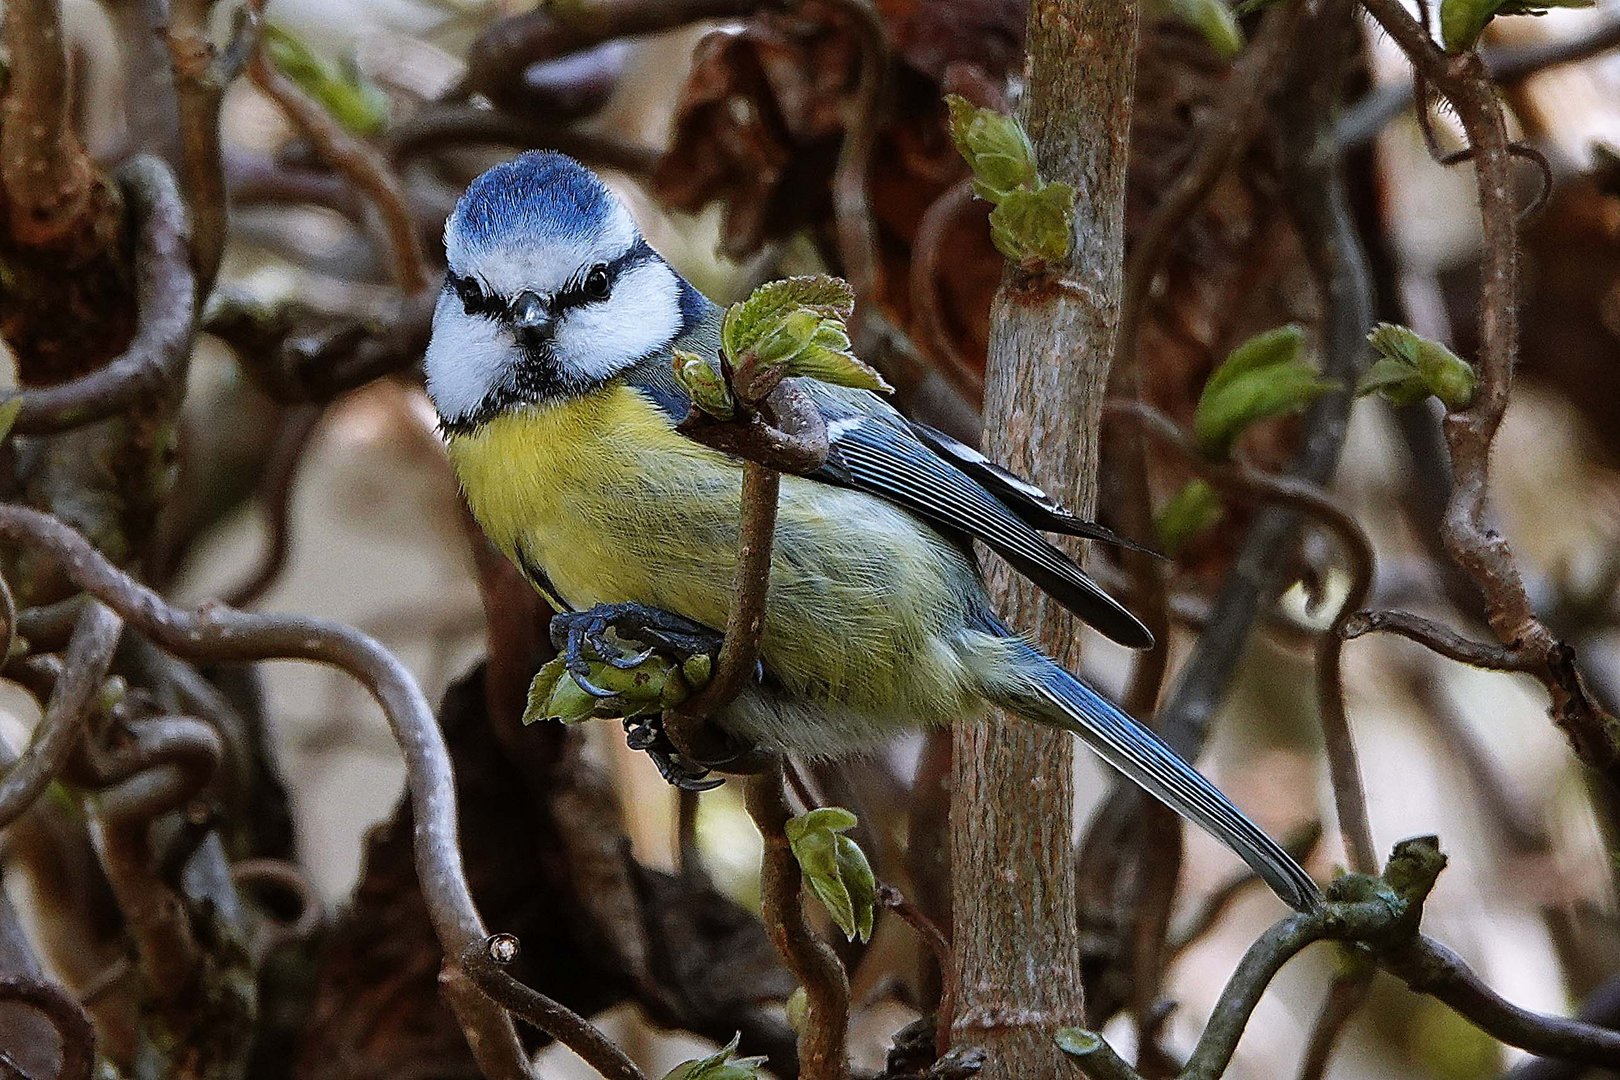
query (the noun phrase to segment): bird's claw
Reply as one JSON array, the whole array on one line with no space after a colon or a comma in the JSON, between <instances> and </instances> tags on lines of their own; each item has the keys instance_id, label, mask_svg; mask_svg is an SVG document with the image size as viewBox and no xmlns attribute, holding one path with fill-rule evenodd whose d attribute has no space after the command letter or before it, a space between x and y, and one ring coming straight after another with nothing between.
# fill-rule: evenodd
<instances>
[{"instance_id":1,"label":"bird's claw","mask_svg":"<svg viewBox=\"0 0 1620 1080\"><path fill-rule=\"evenodd\" d=\"M624 719L627 744L632 749L645 752L666 782L680 789L697 792L711 790L724 784L721 778L710 778L710 770L690 763L678 752L662 727L661 719L655 715Z\"/></svg>"},{"instance_id":2,"label":"bird's claw","mask_svg":"<svg viewBox=\"0 0 1620 1080\"><path fill-rule=\"evenodd\" d=\"M607 696L589 682L589 661L593 659L624 671L638 667L657 653L668 654L679 663L700 655L717 658L723 636L707 627L669 612L638 603L599 604L585 611L559 613L552 618L550 632L553 645L563 654L568 671L584 690L594 696ZM629 655L619 642L630 640L645 646L641 652Z\"/></svg>"}]
</instances>

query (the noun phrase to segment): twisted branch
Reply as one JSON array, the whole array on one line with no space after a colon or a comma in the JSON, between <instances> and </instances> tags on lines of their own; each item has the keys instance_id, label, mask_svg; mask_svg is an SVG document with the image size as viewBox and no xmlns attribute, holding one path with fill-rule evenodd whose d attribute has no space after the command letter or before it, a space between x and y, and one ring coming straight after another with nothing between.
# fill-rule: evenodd
<instances>
[{"instance_id":1,"label":"twisted branch","mask_svg":"<svg viewBox=\"0 0 1620 1080\"><path fill-rule=\"evenodd\" d=\"M152 157L137 157L121 173L126 200L134 224L137 320L134 336L125 352L100 368L65 383L20 391L22 406L13 429L20 434L42 435L64 431L118 415L162 395L182 392L195 322L196 283L190 264L187 213L169 169Z\"/></svg>"}]
</instances>

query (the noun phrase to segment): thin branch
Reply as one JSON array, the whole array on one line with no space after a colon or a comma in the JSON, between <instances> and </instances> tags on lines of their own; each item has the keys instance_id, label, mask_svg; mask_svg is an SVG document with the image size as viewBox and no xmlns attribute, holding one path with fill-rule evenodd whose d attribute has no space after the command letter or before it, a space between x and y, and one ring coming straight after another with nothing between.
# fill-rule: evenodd
<instances>
[{"instance_id":1,"label":"thin branch","mask_svg":"<svg viewBox=\"0 0 1620 1080\"><path fill-rule=\"evenodd\" d=\"M322 417L321 409L311 406L295 407L283 416L271 446L264 474L258 486L257 500L265 515L266 550L259 564L242 583L225 594L225 603L232 608L244 608L254 605L276 583L285 567L292 548L291 506L299 467Z\"/></svg>"},{"instance_id":2,"label":"thin branch","mask_svg":"<svg viewBox=\"0 0 1620 1080\"><path fill-rule=\"evenodd\" d=\"M1237 873L1211 891L1190 917L1171 937L1165 948L1165 963L1167 967L1188 948L1206 935L1220 920L1244 892L1264 882L1251 868ZM1313 820L1303 830L1284 841L1283 847L1296 861L1305 862L1315 850L1323 835L1322 822Z\"/></svg>"},{"instance_id":3,"label":"thin branch","mask_svg":"<svg viewBox=\"0 0 1620 1080\"><path fill-rule=\"evenodd\" d=\"M1405 53L1417 72L1451 103L1467 137L1474 168L1483 235L1479 326L1478 387L1468 407L1446 413L1442 427L1451 460L1453 487L1442 522L1442 540L1454 563L1474 581L1485 598L1487 622L1501 643L1519 654L1550 694L1553 718L1584 762L1613 779L1620 764L1620 724L1592 698L1566 644L1556 638L1535 613L1507 539L1490 524L1489 473L1491 448L1510 399L1518 348L1519 248L1511 175L1512 152L1503 105L1483 61L1474 51L1448 56L1397 0L1363 0L1365 8Z\"/></svg>"},{"instance_id":4,"label":"thin branch","mask_svg":"<svg viewBox=\"0 0 1620 1080\"><path fill-rule=\"evenodd\" d=\"M648 1080L646 1074L594 1025L565 1006L518 980L506 970L519 954L519 940L511 934L497 934L468 945L458 956L461 971L490 999L570 1048L607 1080Z\"/></svg>"},{"instance_id":5,"label":"thin branch","mask_svg":"<svg viewBox=\"0 0 1620 1080\"><path fill-rule=\"evenodd\" d=\"M187 214L169 169L154 158L140 157L131 161L121 173L127 205L134 224L137 319L135 334L125 352L91 373L58 385L21 391L22 406L13 429L20 434L48 434L75 428L128 411L145 401L182 392L195 322L195 282L189 260Z\"/></svg>"},{"instance_id":6,"label":"thin branch","mask_svg":"<svg viewBox=\"0 0 1620 1080\"><path fill-rule=\"evenodd\" d=\"M42 718L27 749L0 779L0 827L8 825L30 808L53 780L57 779L80 740L107 675L123 628L122 620L106 607L96 603L85 609L78 619L62 668Z\"/></svg>"},{"instance_id":7,"label":"thin branch","mask_svg":"<svg viewBox=\"0 0 1620 1080\"><path fill-rule=\"evenodd\" d=\"M459 957L466 946L488 936L469 893L460 853L454 780L443 736L418 685L398 658L369 637L348 626L317 618L237 612L217 605L194 611L179 610L114 566L81 535L53 517L25 507L0 504L0 539L44 552L80 588L99 599L165 649L185 658L243 662L271 659L302 659L331 665L348 673L364 686L383 709L402 751L415 823L414 847L420 885L433 927L449 958ZM527 1075L509 1020L488 1024L503 1035L499 1046L488 1040L473 1045L484 1069L502 1079Z\"/></svg>"},{"instance_id":8,"label":"thin branch","mask_svg":"<svg viewBox=\"0 0 1620 1080\"><path fill-rule=\"evenodd\" d=\"M564 152L593 166L613 169L642 179L650 176L660 157L658 149L607 133L583 131L571 126L561 126L474 105L425 104L400 123L391 125L385 136L388 157L398 165L434 151L481 145L520 147L544 147Z\"/></svg>"},{"instance_id":9,"label":"thin branch","mask_svg":"<svg viewBox=\"0 0 1620 1080\"><path fill-rule=\"evenodd\" d=\"M229 203L223 169L223 154L219 129L221 104L228 85L239 73L243 56L258 49L263 0L244 0L236 18L231 45L224 56L219 55L210 34L210 17L218 0L173 0L168 19L168 48L173 72L179 124L180 171L196 229L192 241L193 259L203 295L210 291L217 274L229 228Z\"/></svg>"},{"instance_id":10,"label":"thin branch","mask_svg":"<svg viewBox=\"0 0 1620 1080\"><path fill-rule=\"evenodd\" d=\"M478 92L516 113L528 112L523 75L531 65L619 38L654 34L705 20L743 18L761 9L778 6L777 0L662 0L652 3L615 3L589 0L565 5L548 4L495 21L476 38L467 50L467 74L462 84L445 95L447 99L461 99Z\"/></svg>"},{"instance_id":11,"label":"thin branch","mask_svg":"<svg viewBox=\"0 0 1620 1080\"><path fill-rule=\"evenodd\" d=\"M858 84L848 107L844 136L831 182L834 220L843 275L848 278L858 300L856 322L864 322L861 311L876 313L883 290L883 274L869 192L869 171L877 134L878 112L888 84L889 52L883 19L870 0L834 0L833 6L850 17L859 49Z\"/></svg>"},{"instance_id":12,"label":"thin branch","mask_svg":"<svg viewBox=\"0 0 1620 1080\"><path fill-rule=\"evenodd\" d=\"M1381 879L1355 873L1339 880L1323 907L1310 913L1296 913L1274 925L1250 947L1221 994L1192 1055L1177 1080L1216 1080L1224 1073L1261 995L1285 962L1309 945L1323 939L1352 943L1418 992L1431 995L1498 1040L1545 1055L1613 1067L1620 1062L1620 1033L1578 1021L1532 1013L1506 1001L1484 984L1452 951L1419 932L1423 903L1445 863L1433 836L1398 843ZM1097 1080L1142 1080L1095 1032L1079 1032L1069 1043L1070 1055Z\"/></svg>"},{"instance_id":13,"label":"thin branch","mask_svg":"<svg viewBox=\"0 0 1620 1080\"><path fill-rule=\"evenodd\" d=\"M973 368L957 347L945 325L939 297L941 249L952 224L973 203L971 178L964 178L945 190L927 209L919 220L911 252L910 297L913 308L922 325L924 338L933 360L971 401L983 400L984 373Z\"/></svg>"},{"instance_id":14,"label":"thin branch","mask_svg":"<svg viewBox=\"0 0 1620 1080\"><path fill-rule=\"evenodd\" d=\"M828 443L825 420L809 398L785 383L769 388L756 411L732 421L717 422L694 409L678 428L683 434L743 459L741 523L733 594L720 651L710 680L696 695L664 714L665 728L681 753L695 762L723 762L729 771L748 771L769 764L760 754L746 754L737 759L733 748L719 749L716 733L707 728L708 720L727 705L754 675L763 633L778 500L780 471L799 473L812 471L827 457ZM736 388L741 402L758 401L753 388Z\"/></svg>"},{"instance_id":15,"label":"thin branch","mask_svg":"<svg viewBox=\"0 0 1620 1080\"><path fill-rule=\"evenodd\" d=\"M935 1054L943 1058L950 1050L951 1034L955 1011L956 976L950 942L938 924L916 905L907 899L899 889L887 884L879 883L876 895L878 903L892 911L912 928L930 952L939 968L942 988L935 1021Z\"/></svg>"},{"instance_id":16,"label":"thin branch","mask_svg":"<svg viewBox=\"0 0 1620 1080\"><path fill-rule=\"evenodd\" d=\"M1482 52L1481 56L1491 77L1500 87L1511 88L1540 73L1561 66L1581 63L1620 47L1620 18L1609 18L1595 24L1586 33L1499 47ZM1403 82L1374 90L1345 111L1336 124L1334 136L1344 150L1354 149L1375 137L1397 116L1414 105L1417 100L1414 83Z\"/></svg>"},{"instance_id":17,"label":"thin branch","mask_svg":"<svg viewBox=\"0 0 1620 1080\"><path fill-rule=\"evenodd\" d=\"M59 1080L90 1080L96 1063L96 1040L95 1029L82 1006L59 986L34 978L11 976L0 978L0 1002L24 1005L44 1016L55 1030L61 1042L61 1055L57 1073Z\"/></svg>"},{"instance_id":18,"label":"thin branch","mask_svg":"<svg viewBox=\"0 0 1620 1080\"><path fill-rule=\"evenodd\" d=\"M405 190L383 156L345 130L328 111L276 68L261 49L248 63L248 74L256 86L281 108L293 125L313 144L318 155L369 197L381 218L394 281L405 296L414 296L426 290L433 283Z\"/></svg>"},{"instance_id":19,"label":"thin branch","mask_svg":"<svg viewBox=\"0 0 1620 1080\"><path fill-rule=\"evenodd\" d=\"M72 113L71 74L63 28L60 0L13 0L4 6L3 27L8 65L0 128L0 178L4 184L11 234L27 245L46 246L72 236L95 210L91 206L100 180L78 136Z\"/></svg>"},{"instance_id":20,"label":"thin branch","mask_svg":"<svg viewBox=\"0 0 1620 1080\"><path fill-rule=\"evenodd\" d=\"M1355 613L1340 626L1339 632L1345 639L1350 640L1372 633L1389 633L1415 642L1449 659L1481 669L1509 672L1533 672L1534 666L1530 658L1520 651L1510 647L1469 639L1448 626L1407 611L1395 610L1368 610Z\"/></svg>"},{"instance_id":21,"label":"thin branch","mask_svg":"<svg viewBox=\"0 0 1620 1080\"><path fill-rule=\"evenodd\" d=\"M192 1031L196 1018L183 1003L205 975L204 949L193 931L191 913L175 885L162 872L153 848L151 826L156 818L187 805L211 780L223 754L222 742L210 726L188 717L154 717L137 725L133 745L117 764L120 775L91 799L104 870L136 948L143 982L163 1012L176 1014L171 1020L176 1031Z\"/></svg>"},{"instance_id":22,"label":"thin branch","mask_svg":"<svg viewBox=\"0 0 1620 1080\"><path fill-rule=\"evenodd\" d=\"M1336 977L1330 986L1310 1035L1300 1069L1299 1080L1322 1080L1335 1045L1349 1022L1368 998L1376 968L1363 964Z\"/></svg>"},{"instance_id":23,"label":"thin branch","mask_svg":"<svg viewBox=\"0 0 1620 1080\"><path fill-rule=\"evenodd\" d=\"M765 842L760 879L766 931L807 994L807 1016L799 1040L800 1076L807 1080L846 1080L849 1076L847 1041L849 986L844 969L832 947L813 930L805 912L801 882L802 873L784 831L792 812L788 804L781 770L780 765L747 778L744 791L746 806Z\"/></svg>"}]
</instances>

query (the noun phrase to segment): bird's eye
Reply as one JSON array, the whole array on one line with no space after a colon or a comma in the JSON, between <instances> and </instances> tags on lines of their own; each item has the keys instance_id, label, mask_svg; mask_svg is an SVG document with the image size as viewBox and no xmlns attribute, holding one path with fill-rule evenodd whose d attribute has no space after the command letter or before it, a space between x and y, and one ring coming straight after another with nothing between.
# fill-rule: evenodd
<instances>
[{"instance_id":1,"label":"bird's eye","mask_svg":"<svg viewBox=\"0 0 1620 1080\"><path fill-rule=\"evenodd\" d=\"M607 298L610 292L611 284L607 266L599 264L593 267L588 273L584 281L583 289L586 296L593 300L602 300Z\"/></svg>"},{"instance_id":2,"label":"bird's eye","mask_svg":"<svg viewBox=\"0 0 1620 1080\"><path fill-rule=\"evenodd\" d=\"M485 296L479 283L471 276L453 278L453 286L468 315L477 313L483 306L485 302Z\"/></svg>"}]
</instances>

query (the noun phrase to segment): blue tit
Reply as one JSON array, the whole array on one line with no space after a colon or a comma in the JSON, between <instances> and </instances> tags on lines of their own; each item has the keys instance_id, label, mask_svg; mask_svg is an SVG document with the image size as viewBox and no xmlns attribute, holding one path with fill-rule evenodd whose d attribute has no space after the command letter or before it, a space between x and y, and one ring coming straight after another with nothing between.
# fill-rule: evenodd
<instances>
[{"instance_id":1,"label":"blue tit","mask_svg":"<svg viewBox=\"0 0 1620 1080\"><path fill-rule=\"evenodd\" d=\"M638 603L714 629L726 623L739 532L741 463L676 432L690 402L672 373L672 349L715 356L722 312L651 248L623 203L590 171L559 153L532 152L491 169L471 184L445 225L448 274L437 304L425 363L426 383L469 506L490 539L558 611ZM1313 880L1285 851L1155 735L1002 624L989 605L970 544L979 541L1101 632L1130 647L1149 647L1150 632L1040 533L1107 536L970 447L904 417L873 393L805 381L801 387L825 413L831 453L816 475L782 477L762 647L763 675L713 720L743 745L820 757L879 748L902 730L981 717L993 705L1077 734L1111 765L1231 848L1291 906L1306 911L1321 902Z\"/></svg>"}]
</instances>

